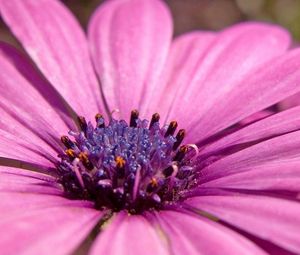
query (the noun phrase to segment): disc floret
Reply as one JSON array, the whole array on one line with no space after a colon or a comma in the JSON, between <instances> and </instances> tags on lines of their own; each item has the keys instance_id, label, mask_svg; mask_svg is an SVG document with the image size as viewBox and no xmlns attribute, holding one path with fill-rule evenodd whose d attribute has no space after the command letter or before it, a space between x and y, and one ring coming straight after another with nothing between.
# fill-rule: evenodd
<instances>
[{"instance_id":1,"label":"disc floret","mask_svg":"<svg viewBox=\"0 0 300 255\"><path fill-rule=\"evenodd\" d=\"M185 130L181 129L174 135L178 125L175 120L160 128L158 113L153 114L151 121L140 120L138 110L132 110L129 124L124 120L117 120L112 118L106 126L102 115L96 114L96 125L88 124L83 116L78 118L80 130L76 132L70 130L69 135L74 139L64 136L60 138L66 150L60 155L61 160L57 167L60 178L60 182L69 196L91 200L95 202L95 206L100 209L109 208L115 211L124 209L132 213L137 213L151 209L161 209L164 205L177 202L195 184L194 157L195 151L189 146L181 144L185 135Z\"/></svg>"}]
</instances>

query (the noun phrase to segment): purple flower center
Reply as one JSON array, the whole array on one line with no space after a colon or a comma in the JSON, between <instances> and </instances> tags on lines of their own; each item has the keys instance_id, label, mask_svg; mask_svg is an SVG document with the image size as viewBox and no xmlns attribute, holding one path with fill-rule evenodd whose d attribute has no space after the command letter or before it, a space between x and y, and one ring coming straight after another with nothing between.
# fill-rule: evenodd
<instances>
[{"instance_id":1,"label":"purple flower center","mask_svg":"<svg viewBox=\"0 0 300 255\"><path fill-rule=\"evenodd\" d=\"M59 181L63 186L67 194L72 197L91 200L95 202L96 207L100 209L108 208L117 211L125 209L132 213L138 213L146 210L159 209L169 204L175 203L183 197L195 184L195 175L194 164L195 148L191 145L181 145L185 135L185 130L181 129L175 134L178 122L174 121L160 128L159 119L159 114L155 113L150 121L140 119L138 111L132 110L129 126L125 120L111 119L107 126L101 114L96 114L96 126L86 122L83 117L79 117L80 132L69 131L69 135L73 137L73 141L67 136L63 136L61 139L66 148L65 153L60 155L61 160L57 166L57 170L60 176Z\"/></svg>"}]
</instances>

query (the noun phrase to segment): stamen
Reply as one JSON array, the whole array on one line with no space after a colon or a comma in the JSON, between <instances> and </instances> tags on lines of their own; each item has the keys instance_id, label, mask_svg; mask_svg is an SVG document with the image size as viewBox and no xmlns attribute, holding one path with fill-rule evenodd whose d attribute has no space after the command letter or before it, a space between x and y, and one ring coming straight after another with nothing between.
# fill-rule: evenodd
<instances>
[{"instance_id":1,"label":"stamen","mask_svg":"<svg viewBox=\"0 0 300 255\"><path fill-rule=\"evenodd\" d=\"M78 156L79 159L88 170L92 170L94 168L93 164L89 161L87 153L83 152L80 152Z\"/></svg>"},{"instance_id":2,"label":"stamen","mask_svg":"<svg viewBox=\"0 0 300 255\"><path fill-rule=\"evenodd\" d=\"M176 175L178 171L178 163L176 162L172 162L172 164L170 166L163 170L163 173L166 178L172 176L176 176Z\"/></svg>"},{"instance_id":3,"label":"stamen","mask_svg":"<svg viewBox=\"0 0 300 255\"><path fill-rule=\"evenodd\" d=\"M79 159L76 158L73 162L73 171L74 171L77 178L82 189L83 188L84 190L85 186L83 180L78 167Z\"/></svg>"},{"instance_id":4,"label":"stamen","mask_svg":"<svg viewBox=\"0 0 300 255\"><path fill-rule=\"evenodd\" d=\"M139 112L137 110L133 110L131 113L130 122L130 127L137 127L137 121L139 116Z\"/></svg>"},{"instance_id":5,"label":"stamen","mask_svg":"<svg viewBox=\"0 0 300 255\"><path fill-rule=\"evenodd\" d=\"M160 118L160 115L157 113L156 113L152 115L152 117L149 127L150 130L152 128L154 124L158 122Z\"/></svg>"},{"instance_id":6,"label":"stamen","mask_svg":"<svg viewBox=\"0 0 300 255\"><path fill-rule=\"evenodd\" d=\"M148 185L146 190L148 193L152 193L158 186L158 184L157 179L153 177Z\"/></svg>"},{"instance_id":7,"label":"stamen","mask_svg":"<svg viewBox=\"0 0 300 255\"><path fill-rule=\"evenodd\" d=\"M166 137L170 135L173 135L174 134L176 129L178 125L179 124L175 121L171 121L167 130L165 134L165 138Z\"/></svg>"},{"instance_id":8,"label":"stamen","mask_svg":"<svg viewBox=\"0 0 300 255\"><path fill-rule=\"evenodd\" d=\"M63 143L66 148L70 149L75 147L75 145L70 139L68 136L62 136L61 138L61 142Z\"/></svg>"},{"instance_id":9,"label":"stamen","mask_svg":"<svg viewBox=\"0 0 300 255\"><path fill-rule=\"evenodd\" d=\"M178 146L179 147L183 140L185 136L185 132L186 133L184 129L180 129L177 134L176 137L176 141L173 146L173 150L177 150Z\"/></svg>"},{"instance_id":10,"label":"stamen","mask_svg":"<svg viewBox=\"0 0 300 255\"><path fill-rule=\"evenodd\" d=\"M179 169L178 164L177 162L172 162L171 167L172 165L173 170L172 177L175 177L177 174Z\"/></svg>"},{"instance_id":11,"label":"stamen","mask_svg":"<svg viewBox=\"0 0 300 255\"><path fill-rule=\"evenodd\" d=\"M185 146L191 147L195 152L194 158L195 157L199 154L199 149L197 145L195 144L188 144Z\"/></svg>"},{"instance_id":12,"label":"stamen","mask_svg":"<svg viewBox=\"0 0 300 255\"><path fill-rule=\"evenodd\" d=\"M80 128L84 133L85 134L86 134L87 128L87 123L84 117L80 116L78 116L78 120Z\"/></svg>"},{"instance_id":13,"label":"stamen","mask_svg":"<svg viewBox=\"0 0 300 255\"><path fill-rule=\"evenodd\" d=\"M150 209L161 210L165 204L174 203L181 199L186 189L190 189L195 184L194 151L197 156L199 150L195 144L181 145L185 135L185 129L179 130L175 137L174 133L178 125L176 121L171 121L168 127L160 127L159 122L160 117L158 113L153 114L150 123L146 120L140 120L138 110L132 110L129 122L129 126L125 120L119 120L112 118L106 124L103 116L99 113L95 115L96 127L90 121L88 124L84 117L78 117L80 131L70 131L69 134L74 140L66 136L60 138L65 148L64 153L60 154L61 161L57 166L59 181L63 186L66 192L75 198L82 198L94 201L96 210L109 209L115 211L126 210L130 213L138 213Z\"/></svg>"},{"instance_id":14,"label":"stamen","mask_svg":"<svg viewBox=\"0 0 300 255\"><path fill-rule=\"evenodd\" d=\"M70 149L67 149L65 152L68 157L72 160L74 160L76 156L75 157L75 153L74 150Z\"/></svg>"},{"instance_id":15,"label":"stamen","mask_svg":"<svg viewBox=\"0 0 300 255\"><path fill-rule=\"evenodd\" d=\"M138 188L140 180L140 173L141 167L140 164L136 172L134 184L133 191L133 201L135 201L137 196Z\"/></svg>"},{"instance_id":16,"label":"stamen","mask_svg":"<svg viewBox=\"0 0 300 255\"><path fill-rule=\"evenodd\" d=\"M125 165L126 161L121 156L117 156L115 159L116 165L116 171L119 178L123 178L125 174Z\"/></svg>"},{"instance_id":17,"label":"stamen","mask_svg":"<svg viewBox=\"0 0 300 255\"><path fill-rule=\"evenodd\" d=\"M173 159L174 161L178 161L179 162L183 159L186 154L188 150L188 147L184 145L180 147L177 153Z\"/></svg>"},{"instance_id":18,"label":"stamen","mask_svg":"<svg viewBox=\"0 0 300 255\"><path fill-rule=\"evenodd\" d=\"M163 171L164 176L167 177L171 176L174 170L172 166L170 166L165 169Z\"/></svg>"},{"instance_id":19,"label":"stamen","mask_svg":"<svg viewBox=\"0 0 300 255\"><path fill-rule=\"evenodd\" d=\"M105 126L103 115L102 115L98 113L95 115L96 124L97 122L96 126L99 128L104 128Z\"/></svg>"},{"instance_id":20,"label":"stamen","mask_svg":"<svg viewBox=\"0 0 300 255\"><path fill-rule=\"evenodd\" d=\"M113 118L115 114L120 113L120 110L116 108L115 110L114 108L110 114L111 118Z\"/></svg>"}]
</instances>

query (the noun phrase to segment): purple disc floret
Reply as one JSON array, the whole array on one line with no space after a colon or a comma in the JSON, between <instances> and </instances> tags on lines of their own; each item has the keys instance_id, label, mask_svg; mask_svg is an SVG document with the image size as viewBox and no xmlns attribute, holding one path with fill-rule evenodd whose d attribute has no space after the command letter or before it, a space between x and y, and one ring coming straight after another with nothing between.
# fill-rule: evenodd
<instances>
[{"instance_id":1,"label":"purple disc floret","mask_svg":"<svg viewBox=\"0 0 300 255\"><path fill-rule=\"evenodd\" d=\"M117 120L113 118L105 126L105 120L100 114L96 114L96 126L86 122L83 117L78 117L80 129L78 132L70 131L69 135L73 137L74 142L67 136L63 136L61 139L66 148L65 153L60 155L61 160L57 167L62 185L69 196L76 198L82 198L94 201L97 208L101 209L108 208L118 211L126 208L131 213L136 213L150 209L160 209L163 205L176 202L195 185L194 156L195 152L191 146L185 145L180 146L185 134L183 129L179 130L175 136L177 122L173 121L168 125L160 127L158 114L153 114L151 121L139 119L138 112L133 109L129 124L124 120Z\"/></svg>"}]
</instances>

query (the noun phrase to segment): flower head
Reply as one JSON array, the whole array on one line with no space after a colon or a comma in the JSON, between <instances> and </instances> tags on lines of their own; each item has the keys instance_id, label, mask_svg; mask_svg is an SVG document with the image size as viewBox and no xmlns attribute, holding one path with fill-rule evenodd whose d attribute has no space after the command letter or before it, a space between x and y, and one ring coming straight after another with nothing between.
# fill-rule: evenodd
<instances>
[{"instance_id":1,"label":"flower head","mask_svg":"<svg viewBox=\"0 0 300 255\"><path fill-rule=\"evenodd\" d=\"M300 53L298 49L289 50L290 38L285 30L275 25L260 23L248 23L238 24L219 32L192 32L172 40L172 23L170 14L164 3L158 0L109 0L97 9L91 19L86 36L71 13L58 0L0 0L1 15L38 68L24 55L5 43L0 43L0 200L1 230L0 247L3 254L68 254L72 253L109 254L298 254L300 250L299 232L300 226L299 184L300 154L300 106L275 114L264 114L254 118L255 114L300 91Z\"/></svg>"},{"instance_id":2,"label":"flower head","mask_svg":"<svg viewBox=\"0 0 300 255\"><path fill-rule=\"evenodd\" d=\"M62 136L61 140L66 148L65 153L61 154L61 162L57 164L57 172L59 176L59 181L63 186L66 193L73 197L94 200L96 208L104 209L108 208L115 211L126 210L133 214L152 209L161 209L168 204L178 202L196 183L196 171L195 153L190 153L188 144L180 146L185 134L185 130L180 129L175 137L175 131L178 125L175 120L163 128L159 127L159 114L154 113L150 122L139 119L139 114L137 110L132 110L129 125L123 120L112 119L107 126L101 114L96 114L96 123L95 128L91 123L87 124L83 117L79 118L81 131L69 133L74 137L74 142L67 136Z\"/></svg>"}]
</instances>

